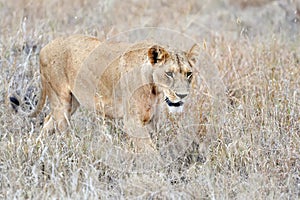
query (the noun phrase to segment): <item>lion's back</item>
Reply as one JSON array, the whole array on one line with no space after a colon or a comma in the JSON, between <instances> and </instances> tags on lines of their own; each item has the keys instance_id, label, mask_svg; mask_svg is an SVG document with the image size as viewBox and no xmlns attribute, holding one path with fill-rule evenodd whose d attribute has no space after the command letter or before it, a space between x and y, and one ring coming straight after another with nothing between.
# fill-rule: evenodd
<instances>
[{"instance_id":1,"label":"lion's back","mask_svg":"<svg viewBox=\"0 0 300 200\"><path fill-rule=\"evenodd\" d=\"M67 54L67 63L65 71L69 80L70 80L70 87L73 88L75 82L79 72L80 72L82 65L83 62L91 53L101 42L96 38L87 36L79 35L73 35L75 36L68 37L64 42L67 49L66 48Z\"/></svg>"},{"instance_id":2,"label":"lion's back","mask_svg":"<svg viewBox=\"0 0 300 200\"><path fill-rule=\"evenodd\" d=\"M81 65L83 61L100 43L98 39L92 37L79 35L75 35L66 38L62 37L56 39L51 42L42 49L39 56L40 58L41 72L45 77L48 81L54 82L57 80L61 83L67 84L71 87L73 87L74 82L80 69Z\"/></svg>"}]
</instances>

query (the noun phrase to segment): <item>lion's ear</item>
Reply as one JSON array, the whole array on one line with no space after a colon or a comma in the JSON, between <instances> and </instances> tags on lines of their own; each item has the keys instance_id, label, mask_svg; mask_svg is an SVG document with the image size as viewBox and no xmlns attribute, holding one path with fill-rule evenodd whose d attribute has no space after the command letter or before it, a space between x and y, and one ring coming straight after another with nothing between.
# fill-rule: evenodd
<instances>
[{"instance_id":1,"label":"lion's ear","mask_svg":"<svg viewBox=\"0 0 300 200\"><path fill-rule=\"evenodd\" d=\"M165 62L165 61L169 56L169 54L164 48L157 45L155 45L150 48L149 47L148 54L148 58L151 64L153 65L157 63L164 62Z\"/></svg>"},{"instance_id":2,"label":"lion's ear","mask_svg":"<svg viewBox=\"0 0 300 200\"><path fill-rule=\"evenodd\" d=\"M200 52L200 46L196 44L194 44L188 52L187 55L187 57L192 66L195 66L198 60L199 60Z\"/></svg>"}]
</instances>

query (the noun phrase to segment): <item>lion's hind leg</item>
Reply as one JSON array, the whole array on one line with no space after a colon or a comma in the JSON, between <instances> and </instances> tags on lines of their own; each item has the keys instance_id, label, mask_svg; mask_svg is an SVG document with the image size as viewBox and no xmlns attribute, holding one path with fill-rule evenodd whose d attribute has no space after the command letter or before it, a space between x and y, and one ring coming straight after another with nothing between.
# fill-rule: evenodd
<instances>
[{"instance_id":1,"label":"lion's hind leg","mask_svg":"<svg viewBox=\"0 0 300 200\"><path fill-rule=\"evenodd\" d=\"M55 90L53 86L52 87L49 83L44 85L47 91L48 101L49 99L51 111L45 119L44 118L43 132L55 132L57 129L59 132L63 132L68 128L71 115L75 111L79 104L76 103L77 100L72 100L73 96L71 92L71 91L66 88L60 88L59 90Z\"/></svg>"}]
</instances>

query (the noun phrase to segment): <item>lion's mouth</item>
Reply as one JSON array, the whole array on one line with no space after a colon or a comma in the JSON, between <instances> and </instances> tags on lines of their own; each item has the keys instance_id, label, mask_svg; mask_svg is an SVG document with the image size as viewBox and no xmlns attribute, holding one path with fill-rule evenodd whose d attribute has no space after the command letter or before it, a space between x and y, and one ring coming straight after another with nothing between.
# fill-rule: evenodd
<instances>
[{"instance_id":1,"label":"lion's mouth","mask_svg":"<svg viewBox=\"0 0 300 200\"><path fill-rule=\"evenodd\" d=\"M167 96L165 100L165 102L169 105L167 106L174 107L179 107L183 105L183 102L181 101L179 101L175 103L171 101L170 100Z\"/></svg>"}]
</instances>

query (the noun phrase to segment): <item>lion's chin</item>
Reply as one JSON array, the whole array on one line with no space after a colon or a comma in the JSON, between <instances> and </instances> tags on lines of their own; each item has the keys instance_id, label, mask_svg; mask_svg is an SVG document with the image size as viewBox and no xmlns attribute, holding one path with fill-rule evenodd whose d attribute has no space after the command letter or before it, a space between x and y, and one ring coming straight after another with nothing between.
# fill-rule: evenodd
<instances>
[{"instance_id":1,"label":"lion's chin","mask_svg":"<svg viewBox=\"0 0 300 200\"><path fill-rule=\"evenodd\" d=\"M168 108L170 113L179 113L183 111L183 106L184 102L183 101L173 102L167 97L165 99L166 104L167 102Z\"/></svg>"},{"instance_id":2,"label":"lion's chin","mask_svg":"<svg viewBox=\"0 0 300 200\"><path fill-rule=\"evenodd\" d=\"M179 113L183 112L183 108L184 106L183 105L178 107L174 107L168 106L168 108L170 113Z\"/></svg>"}]
</instances>

